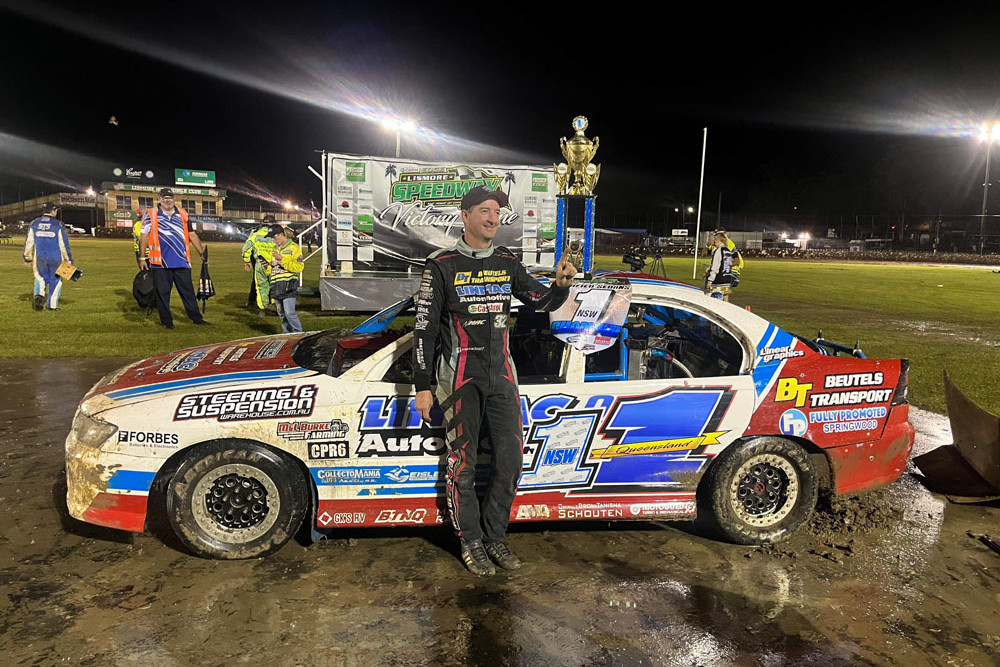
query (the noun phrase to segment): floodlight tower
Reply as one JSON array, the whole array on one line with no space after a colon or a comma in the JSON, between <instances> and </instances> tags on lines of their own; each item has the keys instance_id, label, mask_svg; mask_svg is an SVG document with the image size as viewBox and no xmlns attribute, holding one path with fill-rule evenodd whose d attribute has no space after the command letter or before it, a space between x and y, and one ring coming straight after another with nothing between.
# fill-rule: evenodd
<instances>
[{"instance_id":1,"label":"floodlight tower","mask_svg":"<svg viewBox=\"0 0 1000 667\"><path fill-rule=\"evenodd\" d=\"M988 191L990 184L990 167L991 149L993 142L1000 138L1000 123L994 122L995 123L984 122L981 128L980 139L986 143L986 160L984 186L984 193L981 211L980 240L980 254L984 253L985 240L984 231L984 225L987 212Z\"/></svg>"}]
</instances>

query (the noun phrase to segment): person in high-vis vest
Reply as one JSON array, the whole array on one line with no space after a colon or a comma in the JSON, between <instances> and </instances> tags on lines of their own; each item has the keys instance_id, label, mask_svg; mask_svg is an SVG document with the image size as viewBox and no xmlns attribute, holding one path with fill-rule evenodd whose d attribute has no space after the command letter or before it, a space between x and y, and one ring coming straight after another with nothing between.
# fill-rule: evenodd
<instances>
[{"instance_id":1,"label":"person in high-vis vest","mask_svg":"<svg viewBox=\"0 0 1000 667\"><path fill-rule=\"evenodd\" d=\"M264 225L250 234L243 246L243 258L245 270L254 273L248 297L248 307L255 303L261 314L265 312L270 302L270 264L275 245L273 239L268 236L271 227L276 221L273 215L268 214L263 218Z\"/></svg>"},{"instance_id":2,"label":"person in high-vis vest","mask_svg":"<svg viewBox=\"0 0 1000 667\"><path fill-rule=\"evenodd\" d=\"M137 219L133 226L133 244L136 262L138 267L141 258L148 260L148 248L145 255L140 258L140 242L143 213L142 209L137 209Z\"/></svg>"},{"instance_id":3,"label":"person in high-vis vest","mask_svg":"<svg viewBox=\"0 0 1000 667\"><path fill-rule=\"evenodd\" d=\"M56 216L59 208L56 204L45 203L42 209L43 215L32 222L27 233L23 254L24 261L32 266L35 280L34 284L33 309L41 311L45 306L50 310L57 310L62 283L56 271L64 260L72 263L72 256L65 228Z\"/></svg>"},{"instance_id":4,"label":"person in high-vis vest","mask_svg":"<svg viewBox=\"0 0 1000 667\"><path fill-rule=\"evenodd\" d=\"M295 305L299 284L299 275L305 266L301 250L297 243L288 236L285 228L280 225L272 225L267 235L276 243L270 263L270 295L273 299L282 324L282 333L302 332L303 328L295 310Z\"/></svg>"},{"instance_id":5,"label":"person in high-vis vest","mask_svg":"<svg viewBox=\"0 0 1000 667\"><path fill-rule=\"evenodd\" d=\"M202 243L196 233L189 229L187 210L175 207L173 193L170 188L162 188L159 194L159 202L155 209L148 209L143 217L141 230L139 270L151 269L156 287L156 303L161 323L167 329L175 329L170 308L170 297L172 289L175 285L186 312L193 323L199 325L207 324L199 311L191 277L190 245L203 257Z\"/></svg>"}]
</instances>

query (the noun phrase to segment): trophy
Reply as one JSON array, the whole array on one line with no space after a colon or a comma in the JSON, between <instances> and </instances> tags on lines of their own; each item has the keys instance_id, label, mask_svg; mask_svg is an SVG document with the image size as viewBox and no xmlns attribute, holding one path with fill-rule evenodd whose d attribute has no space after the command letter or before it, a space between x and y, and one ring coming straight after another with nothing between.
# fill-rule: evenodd
<instances>
[{"instance_id":1,"label":"trophy","mask_svg":"<svg viewBox=\"0 0 1000 667\"><path fill-rule=\"evenodd\" d=\"M593 141L586 137L584 133L590 123L585 116L578 116L571 122L576 134L568 141L564 136L559 140L562 154L572 173L572 182L567 191L560 188L560 194L579 195L592 195L600 173L600 166L591 164L599 145L599 137L595 137ZM556 171L558 184L559 171L557 167Z\"/></svg>"}]
</instances>

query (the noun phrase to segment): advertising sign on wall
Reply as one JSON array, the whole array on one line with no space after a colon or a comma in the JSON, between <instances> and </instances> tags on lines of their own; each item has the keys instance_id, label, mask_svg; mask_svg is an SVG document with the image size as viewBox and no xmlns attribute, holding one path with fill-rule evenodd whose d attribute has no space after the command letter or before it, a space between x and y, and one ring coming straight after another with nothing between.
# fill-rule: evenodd
<instances>
[{"instance_id":1,"label":"advertising sign on wall","mask_svg":"<svg viewBox=\"0 0 1000 667\"><path fill-rule=\"evenodd\" d=\"M216 179L216 171L183 169L175 169L175 185L189 185L213 187L217 186Z\"/></svg>"},{"instance_id":2,"label":"advertising sign on wall","mask_svg":"<svg viewBox=\"0 0 1000 667\"><path fill-rule=\"evenodd\" d=\"M549 266L553 265L556 222L556 188L551 170L537 166L438 163L405 159L330 154L328 169L328 182L331 219L327 237L337 245L336 256L339 261L354 261L367 268L403 268L421 265L428 254L436 250L453 246L461 237L463 228L460 212L460 200L471 188L485 185L509 195L510 206L501 210L500 227L494 243L511 248L527 265Z\"/></svg>"}]
</instances>

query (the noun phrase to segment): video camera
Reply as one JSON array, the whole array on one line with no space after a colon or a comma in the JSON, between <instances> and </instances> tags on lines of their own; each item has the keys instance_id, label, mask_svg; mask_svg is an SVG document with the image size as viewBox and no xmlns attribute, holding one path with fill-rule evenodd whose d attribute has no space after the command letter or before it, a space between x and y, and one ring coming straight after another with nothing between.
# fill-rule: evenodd
<instances>
[{"instance_id":1,"label":"video camera","mask_svg":"<svg viewBox=\"0 0 1000 667\"><path fill-rule=\"evenodd\" d=\"M622 262L630 267L631 271L636 272L641 270L647 260L648 254L646 248L639 246L635 246L627 248L623 255Z\"/></svg>"}]
</instances>

